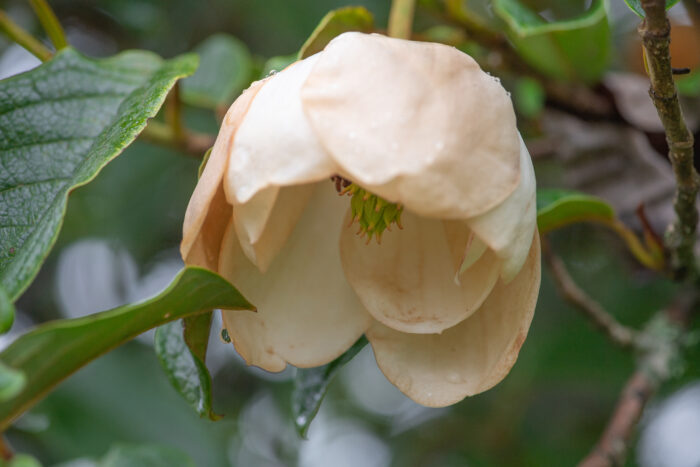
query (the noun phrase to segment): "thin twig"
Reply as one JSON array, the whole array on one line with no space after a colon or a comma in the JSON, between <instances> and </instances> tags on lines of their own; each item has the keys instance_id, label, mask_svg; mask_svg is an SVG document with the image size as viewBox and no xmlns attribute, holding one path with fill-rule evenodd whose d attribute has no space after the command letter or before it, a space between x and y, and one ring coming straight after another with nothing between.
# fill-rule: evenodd
<instances>
[{"instance_id":1,"label":"thin twig","mask_svg":"<svg viewBox=\"0 0 700 467\"><path fill-rule=\"evenodd\" d=\"M647 404L661 385L673 376L674 361L678 359L684 344L685 331L688 326L691 313L698 308L698 291L690 288L689 291L681 291L673 304L653 317L638 338L639 346L641 352L634 372L625 385L612 415L596 446L578 467L614 467L623 466L637 425Z\"/></svg>"},{"instance_id":2,"label":"thin twig","mask_svg":"<svg viewBox=\"0 0 700 467\"><path fill-rule=\"evenodd\" d=\"M615 344L623 348L635 347L637 332L621 324L596 301L586 294L575 282L568 272L562 260L554 254L546 239L543 243L544 258L548 264L555 282L563 298L580 311Z\"/></svg>"},{"instance_id":3,"label":"thin twig","mask_svg":"<svg viewBox=\"0 0 700 467\"><path fill-rule=\"evenodd\" d=\"M605 430L593 451L580 463L578 467L604 467L623 466L628 448L634 429L642 414L644 408L649 400L656 390L656 383L645 372L637 370L626 383L616 407Z\"/></svg>"},{"instance_id":4,"label":"thin twig","mask_svg":"<svg viewBox=\"0 0 700 467\"><path fill-rule=\"evenodd\" d=\"M213 146L215 139L213 135L187 130L181 138L176 137L172 127L157 121L151 120L140 136L144 140L156 144L172 148L183 152L193 157L201 159L209 148Z\"/></svg>"},{"instance_id":5,"label":"thin twig","mask_svg":"<svg viewBox=\"0 0 700 467\"><path fill-rule=\"evenodd\" d=\"M641 37L648 66L648 71L651 83L650 95L664 127L669 148L669 158L672 164L677 186L674 202L674 207L677 217L667 232L666 244L671 252L672 267L678 278L696 277L698 273L694 252L698 219L697 196L700 189L700 177L694 167L693 135L687 128L680 106L674 81L669 47L670 41L670 24L667 18L664 0L642 0L641 5L647 15L638 28Z\"/></svg>"},{"instance_id":6,"label":"thin twig","mask_svg":"<svg viewBox=\"0 0 700 467\"><path fill-rule=\"evenodd\" d=\"M404 39L410 39L411 37L415 8L415 4L416 0L392 0L388 26L388 36Z\"/></svg>"},{"instance_id":7,"label":"thin twig","mask_svg":"<svg viewBox=\"0 0 700 467\"><path fill-rule=\"evenodd\" d=\"M57 51L68 46L64 30L63 29L55 14L46 0L30 0L30 4L51 41L55 47Z\"/></svg>"},{"instance_id":8,"label":"thin twig","mask_svg":"<svg viewBox=\"0 0 700 467\"><path fill-rule=\"evenodd\" d=\"M4 11L0 10L0 31L6 35L10 39L43 61L49 60L52 56L51 51L30 34L14 22Z\"/></svg>"}]
</instances>

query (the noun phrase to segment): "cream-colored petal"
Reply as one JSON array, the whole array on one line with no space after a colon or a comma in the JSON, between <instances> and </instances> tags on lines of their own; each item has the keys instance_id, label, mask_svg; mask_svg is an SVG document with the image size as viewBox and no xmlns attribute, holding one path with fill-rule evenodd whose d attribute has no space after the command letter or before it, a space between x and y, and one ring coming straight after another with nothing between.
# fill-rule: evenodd
<instances>
[{"instance_id":1,"label":"cream-colored petal","mask_svg":"<svg viewBox=\"0 0 700 467\"><path fill-rule=\"evenodd\" d=\"M465 220L469 226L503 261L503 269L500 276L506 281L512 280L526 261L533 233L536 228L536 181L531 159L524 143L521 138L520 165L521 173L520 182L516 190L502 203L493 209L479 216Z\"/></svg>"},{"instance_id":2,"label":"cream-colored petal","mask_svg":"<svg viewBox=\"0 0 700 467\"><path fill-rule=\"evenodd\" d=\"M314 188L313 184L284 187L269 187L257 193L248 202L234 206L234 226L243 251L248 259L263 273L267 270L273 259L281 250L302 214Z\"/></svg>"},{"instance_id":3,"label":"cream-colored petal","mask_svg":"<svg viewBox=\"0 0 700 467\"><path fill-rule=\"evenodd\" d=\"M225 188L228 200L233 204L245 203L261 190L271 186L301 185L326 178L336 173L336 165L319 143L303 112L300 96L300 89L318 58L317 54L292 65L271 77L257 95L237 133L226 175Z\"/></svg>"},{"instance_id":4,"label":"cream-colored petal","mask_svg":"<svg viewBox=\"0 0 700 467\"><path fill-rule=\"evenodd\" d=\"M464 221L446 220L443 223L448 244L452 254L455 278L455 282L459 285L461 284L461 274L469 268L481 258L488 248L467 226Z\"/></svg>"},{"instance_id":5,"label":"cream-colored petal","mask_svg":"<svg viewBox=\"0 0 700 467\"><path fill-rule=\"evenodd\" d=\"M341 235L341 257L345 275L365 307L375 319L396 330L414 333L437 333L455 325L477 310L496 283L500 269L499 261L492 252L488 251L473 265L460 276L461 286L455 282L455 274L459 266L450 247L442 221L423 218L405 211L402 216L403 230L396 229L383 233L381 246L374 241L368 244L354 233L354 226L345 227ZM460 243L466 246L466 237Z\"/></svg>"},{"instance_id":6,"label":"cream-colored petal","mask_svg":"<svg viewBox=\"0 0 700 467\"><path fill-rule=\"evenodd\" d=\"M526 337L533 315L537 299L540 281L540 244L536 233L526 264L510 283L499 282L491 294L477 312L456 326L440 334L417 335L399 332L376 322L367 332L367 336L374 350L378 365L388 379L410 398L423 405L437 407L450 405L464 398L487 390L502 380L510 370Z\"/></svg>"},{"instance_id":7,"label":"cream-colored petal","mask_svg":"<svg viewBox=\"0 0 700 467\"><path fill-rule=\"evenodd\" d=\"M329 362L340 355L358 339L369 325L371 319L344 278L339 256L338 241L343 216L347 208L347 198L338 196L329 180L317 185L301 217L286 243L266 272L262 274L246 257L240 247L234 228L229 227L221 250L220 273L234 284L257 308L257 313L234 311L224 311L224 323L238 351L248 363L272 371L281 371L287 362L300 367L318 366Z\"/></svg>"},{"instance_id":8,"label":"cream-colored petal","mask_svg":"<svg viewBox=\"0 0 700 467\"><path fill-rule=\"evenodd\" d=\"M342 168L339 173L387 200L404 203L407 208L423 216L450 219L466 218L485 212L505 199L517 187L519 176L519 143L512 103L498 80L484 73L473 59L455 48L440 44L407 41L374 34L370 35L352 32L339 35L321 53L301 92L304 110L323 145Z\"/></svg>"},{"instance_id":9,"label":"cream-colored petal","mask_svg":"<svg viewBox=\"0 0 700 467\"><path fill-rule=\"evenodd\" d=\"M221 218L222 210L226 201L223 195L222 182L236 133L242 121L249 109L251 103L266 81L257 81L252 84L230 107L225 117L208 161L191 197L186 211L183 226L183 239L180 246L181 254L186 263L191 264L187 260L193 247L198 251L195 255L198 259L198 265L210 267L206 264L216 264L216 258L211 256L211 252L217 252L221 237L230 217L230 209L225 207L227 213ZM217 231L217 235L205 235L212 238L208 240L201 238L203 227L207 222L213 225ZM216 217L207 221L208 217Z\"/></svg>"}]
</instances>

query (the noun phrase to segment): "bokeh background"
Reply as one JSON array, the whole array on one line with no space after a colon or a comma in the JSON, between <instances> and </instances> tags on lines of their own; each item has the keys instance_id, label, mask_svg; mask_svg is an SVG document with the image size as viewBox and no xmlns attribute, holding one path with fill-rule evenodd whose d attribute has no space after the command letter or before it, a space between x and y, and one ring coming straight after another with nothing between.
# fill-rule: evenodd
<instances>
[{"instance_id":1,"label":"bokeh background","mask_svg":"<svg viewBox=\"0 0 700 467\"><path fill-rule=\"evenodd\" d=\"M200 419L169 384L154 354L150 332L114 351L78 372L16 423L6 435L15 450L32 454L45 465L88 466L117 446L157 445L198 466L370 466L572 466L593 447L633 366L633 356L616 348L559 298L545 269L539 302L530 333L512 373L494 389L445 409L428 409L413 403L386 381L377 368L370 348L363 350L336 378L306 441L293 429L290 400L294 368L275 375L247 367L231 346L219 338L220 320L214 324L207 363L212 373L215 411L226 416L218 423ZM177 249L186 204L196 182L198 159L138 140L103 171L95 181L70 195L68 212L58 243L34 284L18 303L18 317L12 332L0 339L0 347L35 324L58 318L81 316L149 297L163 288L182 266ZM608 198L631 225L638 225L633 213L638 204L646 203L651 220L661 230L670 217L669 204L673 186L669 167L657 145L659 131L653 108L649 107L635 29L639 19L619 0L608 5L611 45L602 87L616 98L616 110L628 120L640 120L635 130L615 122L584 118L545 102L538 84L503 75L504 86L514 93L521 131L526 135L535 163L539 186L576 188ZM107 56L129 48L150 49L167 58L194 49L212 34L227 33L239 39L249 54L244 82L259 77L269 57L294 54L327 11L349 3L341 0L52 0L72 44L90 56ZM625 324L640 325L673 296L673 285L638 266L618 239L601 227L580 225L557 232L551 239L579 283ZM700 466L700 352L696 351L645 413L629 465L681 467ZM690 33L678 40L691 63L676 66L695 66L700 60L700 40L686 3L671 9L674 24ZM0 78L37 66L38 60L0 37ZM544 18L585 13L591 0L535 1L525 2ZM187 126L216 134L216 112L187 106ZM26 1L5 1L3 6L21 25L41 35ZM379 29L385 26L390 2L382 0L352 2L372 10ZM691 123L697 131L697 90L689 85L683 101ZM416 20L416 32L441 22L439 18L420 8Z\"/></svg>"}]
</instances>

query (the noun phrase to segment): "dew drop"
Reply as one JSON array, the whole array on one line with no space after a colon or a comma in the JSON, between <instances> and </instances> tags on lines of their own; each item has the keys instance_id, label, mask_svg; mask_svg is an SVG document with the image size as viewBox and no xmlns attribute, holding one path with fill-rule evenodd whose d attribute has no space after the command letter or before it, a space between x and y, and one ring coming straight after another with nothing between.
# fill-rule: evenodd
<instances>
[{"instance_id":1,"label":"dew drop","mask_svg":"<svg viewBox=\"0 0 700 467\"><path fill-rule=\"evenodd\" d=\"M458 384L462 382L462 378L459 374L455 372L452 372L448 374L446 380L450 383L454 384Z\"/></svg>"}]
</instances>

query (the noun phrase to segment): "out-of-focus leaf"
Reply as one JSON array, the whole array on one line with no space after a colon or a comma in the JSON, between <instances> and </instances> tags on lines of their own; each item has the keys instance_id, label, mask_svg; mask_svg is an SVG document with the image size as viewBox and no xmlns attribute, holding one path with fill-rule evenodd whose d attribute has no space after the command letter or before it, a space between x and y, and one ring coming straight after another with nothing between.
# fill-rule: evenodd
<instances>
[{"instance_id":1,"label":"out-of-focus leaf","mask_svg":"<svg viewBox=\"0 0 700 467\"><path fill-rule=\"evenodd\" d=\"M97 465L99 467L195 467L194 461L184 452L168 446L156 445L139 445L135 446L125 445L117 445L112 447L104 457Z\"/></svg>"},{"instance_id":2,"label":"out-of-focus leaf","mask_svg":"<svg viewBox=\"0 0 700 467\"><path fill-rule=\"evenodd\" d=\"M683 76L678 76L675 81L679 92L681 95L691 97L696 97L700 96L700 69L694 69L690 74Z\"/></svg>"},{"instance_id":3,"label":"out-of-focus leaf","mask_svg":"<svg viewBox=\"0 0 700 467\"><path fill-rule=\"evenodd\" d=\"M645 16L645 12L641 5L641 0L624 0L628 7L636 14L643 19ZM670 9L670 8L680 1L678 0L666 0L666 10Z\"/></svg>"},{"instance_id":4,"label":"out-of-focus leaf","mask_svg":"<svg viewBox=\"0 0 700 467\"><path fill-rule=\"evenodd\" d=\"M200 65L195 74L182 81L181 92L183 101L189 104L212 109L230 104L234 99L249 83L252 77L252 59L247 48L242 42L227 34L217 34L208 38L194 49L200 58Z\"/></svg>"},{"instance_id":5,"label":"out-of-focus leaf","mask_svg":"<svg viewBox=\"0 0 700 467\"><path fill-rule=\"evenodd\" d=\"M317 413L330 383L339 370L353 358L368 342L364 336L354 343L345 353L328 364L320 367L305 369L297 368L292 396L292 408L294 416L294 422L298 432L302 437L306 437L310 425Z\"/></svg>"},{"instance_id":6,"label":"out-of-focus leaf","mask_svg":"<svg viewBox=\"0 0 700 467\"><path fill-rule=\"evenodd\" d=\"M345 32L354 31L358 31L368 33L373 31L374 27L374 19L372 13L363 7L346 7L330 11L325 15L301 48L298 55L299 60L305 58L323 50L330 41L337 36Z\"/></svg>"},{"instance_id":7,"label":"out-of-focus leaf","mask_svg":"<svg viewBox=\"0 0 700 467\"><path fill-rule=\"evenodd\" d=\"M572 223L588 221L610 221L615 219L615 213L612 207L602 199L575 191L556 189L539 189L537 193L537 220L540 233L544 233Z\"/></svg>"},{"instance_id":8,"label":"out-of-focus leaf","mask_svg":"<svg viewBox=\"0 0 700 467\"><path fill-rule=\"evenodd\" d=\"M0 334L7 333L5 332L9 331L14 321L15 315L15 311L13 303L4 288L0 284Z\"/></svg>"},{"instance_id":9,"label":"out-of-focus leaf","mask_svg":"<svg viewBox=\"0 0 700 467\"><path fill-rule=\"evenodd\" d=\"M537 80L525 77L517 80L516 86L514 92L514 104L517 111L523 116L529 118L535 117L540 113L544 106L546 97L544 90Z\"/></svg>"},{"instance_id":10,"label":"out-of-focus leaf","mask_svg":"<svg viewBox=\"0 0 700 467\"><path fill-rule=\"evenodd\" d=\"M30 71L0 82L0 183L0 271L0 284L13 302L23 292L35 276L57 237L66 208L67 198L70 191L91 181L103 167L133 141L161 106L166 95L177 79L192 73L197 65L196 56L188 55L166 61L152 53L143 51L129 51L107 59L90 59L67 47L57 53L53 59Z\"/></svg>"},{"instance_id":11,"label":"out-of-focus leaf","mask_svg":"<svg viewBox=\"0 0 700 467\"><path fill-rule=\"evenodd\" d=\"M61 381L90 361L147 330L174 320L215 308L238 309L249 309L253 308L231 284L211 271L194 267L184 269L162 293L151 299L138 304L120 307L83 318L54 321L41 326L19 338L0 354L0 361L6 365L24 373L27 380L25 387L16 397L0 403L0 430L4 430L16 417L35 403Z\"/></svg>"},{"instance_id":12,"label":"out-of-focus leaf","mask_svg":"<svg viewBox=\"0 0 700 467\"><path fill-rule=\"evenodd\" d=\"M602 75L606 68L610 54L611 36L604 0L594 0L586 12L574 18L560 21L547 21L540 15L532 11L519 0L494 0L494 11L508 24L508 35L516 49L523 59L540 71L557 79L582 81L588 83L597 81Z\"/></svg>"},{"instance_id":13,"label":"out-of-focus leaf","mask_svg":"<svg viewBox=\"0 0 700 467\"><path fill-rule=\"evenodd\" d=\"M23 389L26 384L26 378L23 372L11 368L5 365L0 362L0 402L13 398Z\"/></svg>"},{"instance_id":14,"label":"out-of-focus leaf","mask_svg":"<svg viewBox=\"0 0 700 467\"><path fill-rule=\"evenodd\" d=\"M261 73L260 78L263 78L273 73L281 71L288 66L298 60L297 54L290 54L292 55L276 56L272 57L267 60L264 65Z\"/></svg>"},{"instance_id":15,"label":"out-of-focus leaf","mask_svg":"<svg viewBox=\"0 0 700 467\"><path fill-rule=\"evenodd\" d=\"M0 460L0 467L41 467L41 463L35 458L27 454L16 454L9 462L7 461Z\"/></svg>"},{"instance_id":16,"label":"out-of-focus leaf","mask_svg":"<svg viewBox=\"0 0 700 467\"><path fill-rule=\"evenodd\" d=\"M205 365L206 348L211 324L212 312L207 312L188 318L180 322L172 322L159 327L155 334L155 351L172 385L196 411L202 417L208 417L213 420L221 418L212 411L211 377ZM186 334L187 340L183 336L183 330Z\"/></svg>"}]
</instances>

